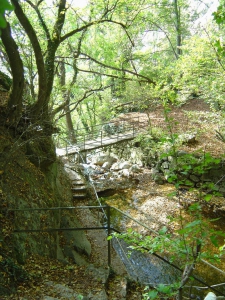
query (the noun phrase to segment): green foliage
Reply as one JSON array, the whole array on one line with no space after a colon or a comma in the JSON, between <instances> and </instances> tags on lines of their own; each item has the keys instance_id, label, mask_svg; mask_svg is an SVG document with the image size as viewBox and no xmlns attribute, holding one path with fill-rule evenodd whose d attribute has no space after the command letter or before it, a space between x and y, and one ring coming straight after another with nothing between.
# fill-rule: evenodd
<instances>
[{"instance_id":1,"label":"green foliage","mask_svg":"<svg viewBox=\"0 0 225 300\"><path fill-rule=\"evenodd\" d=\"M1 0L0 5L0 28L4 28L6 26L6 22L4 16L5 11L9 11L13 10L13 6L6 0Z\"/></svg>"},{"instance_id":2,"label":"green foliage","mask_svg":"<svg viewBox=\"0 0 225 300\"><path fill-rule=\"evenodd\" d=\"M176 160L174 160L170 165L169 173L167 175L168 182L176 184L177 189L181 185L193 186L193 183L186 178L191 175L197 176L201 179L201 175L207 174L210 169L221 163L221 159L212 157L210 153L185 153L181 155L177 155ZM213 195L221 196L219 192L218 194L217 187L211 182L203 182L199 184L199 191L209 190L210 194L202 195L205 201L210 201Z\"/></svg>"},{"instance_id":3,"label":"green foliage","mask_svg":"<svg viewBox=\"0 0 225 300\"><path fill-rule=\"evenodd\" d=\"M151 253L160 253L169 257L170 262L176 262L184 271L180 282L169 285L159 285L152 290L146 289L147 292L143 294L144 299L155 299L163 295L170 296L174 296L186 283L191 276L196 264L202 259L207 259L211 261L218 262L224 252L224 246L220 246L218 241L220 237L225 237L225 233L214 229L209 223L216 220L205 221L202 215L201 201L210 201L213 195L218 193L214 183L208 182L200 184L198 189L199 193L197 202L191 204L188 208L188 218L183 214L182 207L177 217L169 217L170 223L174 224L176 229L171 233L165 226L160 229L157 234L146 236L130 229L126 233L114 235L123 239L130 245L130 249ZM174 184L177 190L167 196L172 197L176 197L181 205L180 186L184 184L192 189L193 183L184 177L190 173L198 175L200 177L209 171L212 167L221 163L221 159L212 157L209 153L192 154L184 153L179 153L177 149L181 142L179 135L173 133L172 126L174 120L169 117L169 111L165 105L165 119L167 123L167 133L142 135L138 136L136 140L146 152L154 147L155 153L161 154L156 158L161 159L165 157L171 156L170 167L168 174L168 181ZM209 242L219 250L213 254L208 248ZM186 276L185 270L189 270L189 276ZM163 153L163 148L167 147L167 151ZM202 192L207 189L207 194Z\"/></svg>"},{"instance_id":4,"label":"green foliage","mask_svg":"<svg viewBox=\"0 0 225 300\"><path fill-rule=\"evenodd\" d=\"M224 24L225 20L225 8L224 3L225 5L224 1L219 2L221 3L218 7L216 12L213 13L214 19L215 20L217 24Z\"/></svg>"},{"instance_id":5,"label":"green foliage","mask_svg":"<svg viewBox=\"0 0 225 300\"><path fill-rule=\"evenodd\" d=\"M183 54L178 60L167 67L164 72L168 82L171 78L172 83L167 83L166 86L172 88L176 91L176 94L173 102L179 105L184 104L188 99L192 99L194 97L200 97L210 104L215 111L221 110L223 111L225 106L224 99L224 82L223 78L224 74L224 58L222 54L223 45L219 46L219 41L213 42L219 38L215 35L212 41L206 36L199 37L193 36L189 40L185 41L182 47Z\"/></svg>"},{"instance_id":6,"label":"green foliage","mask_svg":"<svg viewBox=\"0 0 225 300\"><path fill-rule=\"evenodd\" d=\"M8 76L2 72L0 70L0 84L5 90L9 91L12 84L12 79Z\"/></svg>"},{"instance_id":7,"label":"green foliage","mask_svg":"<svg viewBox=\"0 0 225 300\"><path fill-rule=\"evenodd\" d=\"M162 153L162 148L167 145L169 137L168 136L161 128L155 127L150 127L148 133L146 134L140 134L135 138L133 142L138 144L140 148L141 148L145 158L145 164L147 165L151 165L151 163L156 162L159 158L161 151Z\"/></svg>"},{"instance_id":8,"label":"green foliage","mask_svg":"<svg viewBox=\"0 0 225 300\"><path fill-rule=\"evenodd\" d=\"M192 221L186 221L185 219L178 217L169 219L171 223L179 223L182 221L182 226L173 233L168 232L168 230L165 226L160 229L157 236L144 236L141 234L130 229L126 233L113 235L125 240L125 241L131 245L129 249L138 250L144 252L154 253L155 252L167 254L171 262L175 261L184 267L187 263L188 258L188 264L194 263L195 257L192 256L195 251L196 244L201 244L202 247L207 244L210 240L214 246L218 247L218 237L224 237L225 233L209 228L209 222L202 219L201 212L201 207L199 203L193 203L188 209L189 213L192 217ZM198 255L198 260L202 257L212 259L213 255L205 251ZM217 255L215 257L217 260Z\"/></svg>"},{"instance_id":9,"label":"green foliage","mask_svg":"<svg viewBox=\"0 0 225 300\"><path fill-rule=\"evenodd\" d=\"M143 300L151 300L158 299L162 297L172 297L176 295L177 293L176 291L179 286L179 284L175 283L170 285L165 285L161 284L157 285L154 290L151 289L147 287L145 289L146 292L143 295Z\"/></svg>"},{"instance_id":10,"label":"green foliage","mask_svg":"<svg viewBox=\"0 0 225 300\"><path fill-rule=\"evenodd\" d=\"M194 265L202 258L217 262L224 253L224 246L220 247L220 254L214 254L206 249L209 241L216 247L219 248L218 237L225 237L225 232L215 230L209 226L209 222L202 219L201 212L201 207L199 203L195 203L189 206L189 212L192 217L192 221L188 221L181 217L174 218L170 217L170 222L174 222L176 224L180 224L180 228L173 233L169 233L167 228L165 226L160 229L157 236L145 236L129 228L126 233L120 234L115 233L108 239L110 239L114 236L123 239L128 243L131 250L137 250L142 252L155 253L160 253L167 256L171 262L176 262L181 268L185 269L185 266L189 266ZM163 295L172 296L176 295L182 282L175 282L169 285L161 284L157 286L153 290L146 287L146 291L143 295L144 299L154 299ZM199 251L195 249L205 249ZM215 220L211 220L212 223Z\"/></svg>"}]
</instances>

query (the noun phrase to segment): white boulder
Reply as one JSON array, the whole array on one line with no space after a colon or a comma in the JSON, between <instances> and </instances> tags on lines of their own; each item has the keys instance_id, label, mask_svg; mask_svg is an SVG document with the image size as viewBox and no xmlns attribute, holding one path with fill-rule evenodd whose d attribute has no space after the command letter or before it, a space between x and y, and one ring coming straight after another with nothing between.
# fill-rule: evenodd
<instances>
[{"instance_id":1,"label":"white boulder","mask_svg":"<svg viewBox=\"0 0 225 300\"><path fill-rule=\"evenodd\" d=\"M111 167L110 170L116 171L120 170L120 164L118 162L114 163Z\"/></svg>"},{"instance_id":2,"label":"white boulder","mask_svg":"<svg viewBox=\"0 0 225 300\"><path fill-rule=\"evenodd\" d=\"M109 162L105 162L102 166L103 169L105 170L109 170L111 166L111 163Z\"/></svg>"},{"instance_id":3,"label":"white boulder","mask_svg":"<svg viewBox=\"0 0 225 300\"><path fill-rule=\"evenodd\" d=\"M122 169L129 169L131 166L130 162L126 161L123 161L125 162L121 162L119 165L119 168Z\"/></svg>"},{"instance_id":4,"label":"white boulder","mask_svg":"<svg viewBox=\"0 0 225 300\"><path fill-rule=\"evenodd\" d=\"M217 300L217 297L213 292L209 292L204 299L205 300Z\"/></svg>"},{"instance_id":5,"label":"white boulder","mask_svg":"<svg viewBox=\"0 0 225 300\"><path fill-rule=\"evenodd\" d=\"M93 156L92 163L99 166L103 166L103 164L107 162L107 163L111 165L117 161L118 160L114 157L106 154L102 154L94 157Z\"/></svg>"},{"instance_id":6,"label":"white boulder","mask_svg":"<svg viewBox=\"0 0 225 300\"><path fill-rule=\"evenodd\" d=\"M137 173L141 172L141 168L136 164L135 164L131 166L129 170L131 173Z\"/></svg>"}]
</instances>

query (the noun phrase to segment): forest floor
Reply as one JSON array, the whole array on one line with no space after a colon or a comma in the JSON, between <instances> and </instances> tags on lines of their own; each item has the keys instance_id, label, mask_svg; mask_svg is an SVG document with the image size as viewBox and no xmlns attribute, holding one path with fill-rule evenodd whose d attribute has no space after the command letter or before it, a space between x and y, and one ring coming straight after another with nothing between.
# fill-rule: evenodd
<instances>
[{"instance_id":1,"label":"forest floor","mask_svg":"<svg viewBox=\"0 0 225 300\"><path fill-rule=\"evenodd\" d=\"M120 119L130 121L139 119L140 123L147 125L150 119L151 127L159 131L170 132L179 134L186 133L195 134L195 139L189 143L183 145L179 147L182 150L189 152L193 152L202 151L211 153L214 156L220 156L225 154L225 144L216 137L216 130L222 133L225 133L225 127L224 118L220 112L214 112L211 110L209 105L200 99L192 99L180 107L170 106L167 117L169 121L165 122L165 111L161 106L151 110L147 113L132 112L130 113L122 114L116 119Z\"/></svg>"}]
</instances>

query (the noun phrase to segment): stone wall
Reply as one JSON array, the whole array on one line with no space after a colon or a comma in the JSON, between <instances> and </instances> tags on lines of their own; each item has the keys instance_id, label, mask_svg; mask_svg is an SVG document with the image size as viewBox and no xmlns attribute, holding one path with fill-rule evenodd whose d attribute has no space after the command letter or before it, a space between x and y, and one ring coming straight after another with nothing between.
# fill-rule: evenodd
<instances>
[{"instance_id":1,"label":"stone wall","mask_svg":"<svg viewBox=\"0 0 225 300\"><path fill-rule=\"evenodd\" d=\"M153 178L160 183L167 181L170 176L176 175L178 177L173 181L178 181L185 185L192 187L202 187L209 191L212 190L220 192L223 195L225 195L225 161L215 158L210 157L208 154L205 159L204 155L200 156L200 155L189 154L183 151L178 151L176 157L170 156L165 157L156 163L152 170Z\"/></svg>"}]
</instances>

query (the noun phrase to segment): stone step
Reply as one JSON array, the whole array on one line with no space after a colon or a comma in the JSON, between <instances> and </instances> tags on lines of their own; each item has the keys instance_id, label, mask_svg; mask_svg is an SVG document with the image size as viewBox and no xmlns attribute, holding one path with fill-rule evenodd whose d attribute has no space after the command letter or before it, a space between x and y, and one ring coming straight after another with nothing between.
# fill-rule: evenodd
<instances>
[{"instance_id":1,"label":"stone step","mask_svg":"<svg viewBox=\"0 0 225 300\"><path fill-rule=\"evenodd\" d=\"M81 190L71 189L73 195L87 195L87 190L85 189L86 190Z\"/></svg>"},{"instance_id":2,"label":"stone step","mask_svg":"<svg viewBox=\"0 0 225 300\"><path fill-rule=\"evenodd\" d=\"M73 194L73 199L83 199L87 197L87 194Z\"/></svg>"},{"instance_id":3,"label":"stone step","mask_svg":"<svg viewBox=\"0 0 225 300\"><path fill-rule=\"evenodd\" d=\"M81 191L77 190L73 190L72 193L73 191L73 195L86 195L87 193L87 191L85 190L79 190Z\"/></svg>"},{"instance_id":4,"label":"stone step","mask_svg":"<svg viewBox=\"0 0 225 300\"><path fill-rule=\"evenodd\" d=\"M70 189L75 192L77 191L78 192L84 191L88 191L87 190L86 186L78 186L74 187L74 186Z\"/></svg>"},{"instance_id":5,"label":"stone step","mask_svg":"<svg viewBox=\"0 0 225 300\"><path fill-rule=\"evenodd\" d=\"M83 199L87 198L87 188L85 182L80 178L76 180L73 180L72 183L71 190L73 194L73 199Z\"/></svg>"},{"instance_id":6,"label":"stone step","mask_svg":"<svg viewBox=\"0 0 225 300\"><path fill-rule=\"evenodd\" d=\"M72 185L77 185L77 186L81 185L85 185L84 181L80 180L73 180L72 183Z\"/></svg>"}]
</instances>

